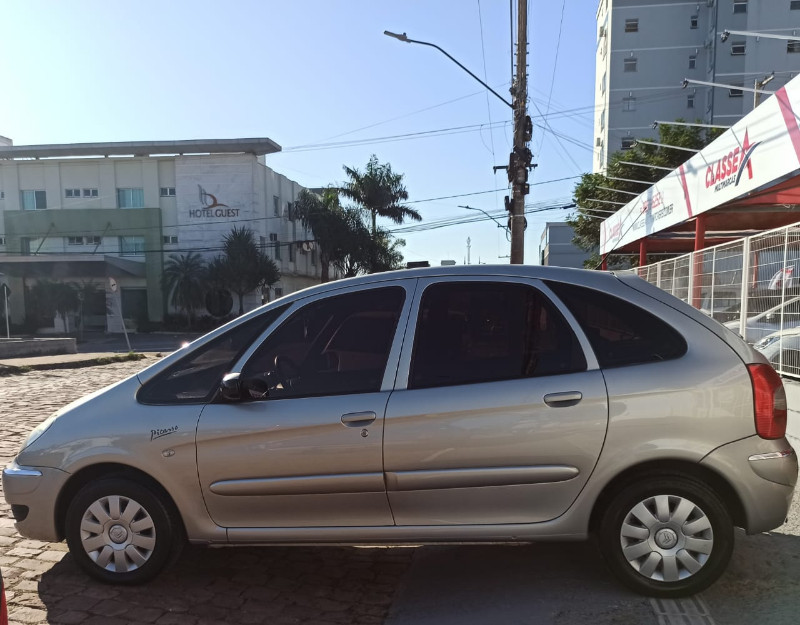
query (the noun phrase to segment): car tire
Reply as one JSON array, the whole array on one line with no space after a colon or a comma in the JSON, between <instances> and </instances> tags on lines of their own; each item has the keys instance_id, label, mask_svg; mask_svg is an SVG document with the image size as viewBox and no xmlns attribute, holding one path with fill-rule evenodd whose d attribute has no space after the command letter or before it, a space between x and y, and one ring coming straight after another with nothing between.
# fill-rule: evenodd
<instances>
[{"instance_id":1,"label":"car tire","mask_svg":"<svg viewBox=\"0 0 800 625\"><path fill-rule=\"evenodd\" d=\"M95 579L108 583L132 585L144 583L152 579L177 557L183 545L182 525L171 507L160 494L138 482L125 478L105 478L87 484L80 489L69 505L66 515L65 530L67 542L71 553L80 567Z\"/></svg>"},{"instance_id":2,"label":"car tire","mask_svg":"<svg viewBox=\"0 0 800 625\"><path fill-rule=\"evenodd\" d=\"M609 567L620 581L641 594L658 597L678 597L698 593L716 581L725 570L733 549L733 523L725 506L716 493L700 482L687 476L654 477L626 486L612 498L602 518L599 535L600 546Z\"/></svg>"}]
</instances>

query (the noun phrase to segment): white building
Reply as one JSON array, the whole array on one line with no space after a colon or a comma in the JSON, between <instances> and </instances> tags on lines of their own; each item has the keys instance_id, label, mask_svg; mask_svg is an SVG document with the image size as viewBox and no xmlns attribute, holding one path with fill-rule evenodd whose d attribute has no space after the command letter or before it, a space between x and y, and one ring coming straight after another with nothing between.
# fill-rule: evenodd
<instances>
[{"instance_id":1,"label":"white building","mask_svg":"<svg viewBox=\"0 0 800 625\"><path fill-rule=\"evenodd\" d=\"M292 205L303 187L265 166L265 155L281 150L279 146L267 138L251 139L15 146L4 137L0 142L0 270L14 293L21 294L39 279L96 284L100 290L94 302L86 302L88 323L121 331L120 319L106 303L112 277L119 287L124 318L159 322L168 310L160 282L164 263L172 254L200 253L208 259L221 254L222 239L235 226L246 226L254 232L256 241L281 269L281 279L269 293L250 293L244 301L249 310L267 300L320 282L317 246L307 243L314 238L292 215ZM25 298L18 296L11 299L11 322L22 323L25 318Z\"/></svg>"},{"instance_id":2,"label":"white building","mask_svg":"<svg viewBox=\"0 0 800 625\"><path fill-rule=\"evenodd\" d=\"M680 86L684 78L750 88L774 71L776 76L763 88L768 91L778 90L800 71L800 0L600 0L597 12L596 78L593 171L603 171L612 153L630 146L635 138L647 139L659 136L652 123L657 120L672 121L681 118L687 121L730 126L754 108L754 94L743 90L695 85ZM724 43L719 36L726 30L799 37L795 41L731 34Z\"/></svg>"}]
</instances>

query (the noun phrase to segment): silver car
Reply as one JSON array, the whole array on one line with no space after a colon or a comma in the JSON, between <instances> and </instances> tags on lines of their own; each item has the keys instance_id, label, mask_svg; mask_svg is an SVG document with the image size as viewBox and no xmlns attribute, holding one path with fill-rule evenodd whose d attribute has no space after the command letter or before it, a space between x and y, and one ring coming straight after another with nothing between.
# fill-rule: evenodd
<instances>
[{"instance_id":1,"label":"silver car","mask_svg":"<svg viewBox=\"0 0 800 625\"><path fill-rule=\"evenodd\" d=\"M76 563L102 581L134 584L151 579L176 557L185 540L202 545L304 544L384 544L580 540L596 534L611 570L629 587L649 595L674 596L697 592L719 578L731 556L735 525L752 534L776 528L785 521L797 475L797 457L785 437L787 409L781 380L763 357L716 321L635 276L556 268L467 266L391 272L325 284L279 299L212 332L134 376L61 409L33 431L3 476L4 491L22 535L46 541L66 540Z\"/></svg>"}]
</instances>

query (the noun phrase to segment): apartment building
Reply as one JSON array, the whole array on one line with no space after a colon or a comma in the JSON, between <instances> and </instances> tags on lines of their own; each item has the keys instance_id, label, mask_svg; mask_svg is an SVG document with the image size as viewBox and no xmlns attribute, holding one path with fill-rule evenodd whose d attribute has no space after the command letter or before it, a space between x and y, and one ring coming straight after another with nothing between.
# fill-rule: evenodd
<instances>
[{"instance_id":1,"label":"apartment building","mask_svg":"<svg viewBox=\"0 0 800 625\"><path fill-rule=\"evenodd\" d=\"M249 310L267 300L320 282L320 268L313 236L292 216L292 205L303 187L266 166L265 156L281 149L270 138L16 146L3 137L0 143L0 270L13 293L10 316L13 323L22 323L25 318L25 290L40 279L96 285L100 294L85 304L87 324L121 332L121 318L157 322L169 311L161 281L164 264L170 255L196 252L209 259L222 253L223 237L235 226L251 228L258 243L280 268L282 277L269 293L250 293L244 303ZM115 314L113 303L118 289L122 315Z\"/></svg>"},{"instance_id":2,"label":"apartment building","mask_svg":"<svg viewBox=\"0 0 800 625\"><path fill-rule=\"evenodd\" d=\"M703 123L730 126L754 109L754 94L736 87L751 88L774 71L774 78L763 88L765 93L779 89L800 71L800 0L707 0L688 2L684 0L600 0L597 12L596 76L593 171L603 171L611 154L630 147L636 138L648 139L659 136L653 121L699 120ZM790 40L731 33L724 42L720 36L726 31L768 34L799 38ZM692 84L682 87L685 78L729 86L715 87Z\"/></svg>"},{"instance_id":3,"label":"apartment building","mask_svg":"<svg viewBox=\"0 0 800 625\"><path fill-rule=\"evenodd\" d=\"M565 222L547 222L540 238L539 253L540 265L579 268L584 268L584 261L588 259L590 255L576 246L573 242L574 232L573 228Z\"/></svg>"}]
</instances>

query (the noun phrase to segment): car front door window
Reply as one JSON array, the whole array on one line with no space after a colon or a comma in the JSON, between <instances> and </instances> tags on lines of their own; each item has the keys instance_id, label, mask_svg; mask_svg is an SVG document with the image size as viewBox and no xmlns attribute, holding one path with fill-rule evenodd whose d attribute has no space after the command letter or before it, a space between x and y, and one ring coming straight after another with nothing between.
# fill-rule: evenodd
<instances>
[{"instance_id":1,"label":"car front door window","mask_svg":"<svg viewBox=\"0 0 800 625\"><path fill-rule=\"evenodd\" d=\"M252 388L254 380L260 380L260 394L275 399L375 392L379 390L405 297L405 291L399 287L384 287L336 296L310 303L296 312L280 327L266 339L246 364L242 372L242 379L248 381Z\"/></svg>"}]
</instances>

